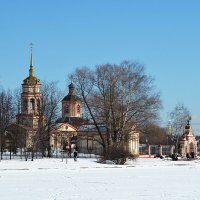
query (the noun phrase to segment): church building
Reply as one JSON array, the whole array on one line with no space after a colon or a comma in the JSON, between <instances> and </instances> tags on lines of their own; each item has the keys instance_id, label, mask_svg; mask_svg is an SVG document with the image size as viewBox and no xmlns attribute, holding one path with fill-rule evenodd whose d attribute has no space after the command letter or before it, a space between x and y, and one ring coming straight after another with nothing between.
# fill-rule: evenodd
<instances>
[{"instance_id":1,"label":"church building","mask_svg":"<svg viewBox=\"0 0 200 200\"><path fill-rule=\"evenodd\" d=\"M101 154L103 151L102 145L100 143L101 139L96 128L93 124L89 124L88 121L82 118L82 102L80 98L75 94L75 87L72 82L68 87L70 92L63 98L62 103L62 117L56 121L56 125L57 123L55 130L51 132L51 138L50 142L51 146L54 150L61 149L65 149L73 150L73 148L77 147L79 152L83 153L96 154ZM125 145L129 152L133 155L139 155L139 133L133 132L135 131L130 131L129 136L129 141ZM100 125L99 128L103 136L106 137L107 128L104 125Z\"/></svg>"},{"instance_id":2,"label":"church building","mask_svg":"<svg viewBox=\"0 0 200 200\"><path fill-rule=\"evenodd\" d=\"M80 152L87 153L96 153L100 154L102 151L102 147L98 141L100 141L100 137L94 125L88 123L82 116L83 105L81 99L76 95L75 91L75 87L72 82L68 87L68 93L62 100L62 113L61 117L56 121L56 125L51 128L49 135L48 146L50 146L53 151L61 150L65 150L69 149L69 151L73 150L77 146ZM22 86L21 99L21 110L19 110L16 119L16 123L12 124L8 129L12 136L13 137L8 139L18 148L25 148L27 149L33 147L33 138L37 133L39 129L45 122L44 116L41 116L41 104L42 106L41 97L41 85L40 81L34 74L34 68L32 62L32 48L31 46L30 65L29 72L29 76L23 80ZM128 148L131 154L138 155L139 153L139 133L137 133L130 131L128 145L126 142L126 148ZM105 126L101 125L100 128L102 133L106 138L106 132L107 130Z\"/></svg>"},{"instance_id":3,"label":"church building","mask_svg":"<svg viewBox=\"0 0 200 200\"><path fill-rule=\"evenodd\" d=\"M62 117L57 120L55 129L51 132L50 140L50 144L53 149L63 149L68 148L70 149L74 147L76 142L77 142L77 131L80 126L86 123L86 122L87 121L82 118L82 102L80 98L75 94L75 87L73 83L72 83L68 86L69 90L69 91L67 95L63 98L62 103Z\"/></svg>"}]
</instances>

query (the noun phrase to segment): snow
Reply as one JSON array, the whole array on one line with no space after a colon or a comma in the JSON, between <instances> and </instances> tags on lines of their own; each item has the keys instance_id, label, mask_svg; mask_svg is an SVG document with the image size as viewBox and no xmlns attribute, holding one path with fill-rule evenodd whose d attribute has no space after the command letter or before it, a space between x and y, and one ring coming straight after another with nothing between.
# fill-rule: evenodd
<instances>
[{"instance_id":1,"label":"snow","mask_svg":"<svg viewBox=\"0 0 200 200\"><path fill-rule=\"evenodd\" d=\"M126 199L134 200L184 200L188 199L192 200L196 200L200 198L199 178L200 178L200 160L188 161L174 161L158 159L146 159L142 158L131 161L125 165L113 165L97 163L95 159L78 158L76 163L72 158L67 160L56 159L50 158L52 159L37 159L33 161L15 160L2 160L0 163L0 200L56 200L104 200L128 200Z\"/></svg>"}]
</instances>

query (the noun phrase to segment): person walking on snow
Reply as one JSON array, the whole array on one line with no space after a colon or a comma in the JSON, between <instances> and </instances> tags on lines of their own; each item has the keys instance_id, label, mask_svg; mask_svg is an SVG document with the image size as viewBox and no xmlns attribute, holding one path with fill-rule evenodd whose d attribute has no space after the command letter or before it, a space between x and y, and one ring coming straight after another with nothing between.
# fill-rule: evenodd
<instances>
[{"instance_id":1,"label":"person walking on snow","mask_svg":"<svg viewBox=\"0 0 200 200\"><path fill-rule=\"evenodd\" d=\"M78 153L76 147L74 150L74 161L77 161L77 157Z\"/></svg>"}]
</instances>

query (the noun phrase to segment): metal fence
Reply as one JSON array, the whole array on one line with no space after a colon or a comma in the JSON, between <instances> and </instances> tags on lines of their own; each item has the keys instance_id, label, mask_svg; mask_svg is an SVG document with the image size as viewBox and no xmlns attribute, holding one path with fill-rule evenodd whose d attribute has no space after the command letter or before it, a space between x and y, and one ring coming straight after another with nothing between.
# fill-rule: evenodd
<instances>
[{"instance_id":1,"label":"metal fence","mask_svg":"<svg viewBox=\"0 0 200 200\"><path fill-rule=\"evenodd\" d=\"M169 145L161 145L163 146L157 145L150 145L150 146L146 144L140 144L139 149L140 156L141 155L146 155L150 154L151 155L160 155L161 149L159 148L162 148L162 155L170 155L171 153L171 146ZM150 149L150 153L149 151Z\"/></svg>"},{"instance_id":2,"label":"metal fence","mask_svg":"<svg viewBox=\"0 0 200 200\"><path fill-rule=\"evenodd\" d=\"M1 153L0 154L0 160L10 160L14 159L23 160L31 160L32 158L32 152L28 151L24 151L23 149L13 153L14 152L4 151ZM74 156L73 152L70 153L69 151L58 149L54 149L56 150L51 150L51 158L56 158L60 159L73 158ZM91 152L91 151L89 152L85 150L86 151L80 152L78 152L78 158L98 158L100 157L97 153L96 155L96 151ZM39 159L43 158L48 157L48 151L45 151L43 155L41 152L34 152L33 159Z\"/></svg>"}]
</instances>

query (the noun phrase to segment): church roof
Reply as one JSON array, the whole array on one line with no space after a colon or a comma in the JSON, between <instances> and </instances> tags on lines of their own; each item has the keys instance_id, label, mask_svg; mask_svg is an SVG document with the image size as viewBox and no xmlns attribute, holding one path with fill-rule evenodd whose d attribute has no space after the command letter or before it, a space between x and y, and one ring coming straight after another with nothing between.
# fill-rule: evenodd
<instances>
[{"instance_id":1,"label":"church roof","mask_svg":"<svg viewBox=\"0 0 200 200\"><path fill-rule=\"evenodd\" d=\"M62 101L81 101L81 100L78 96L74 95L72 95L68 94L68 95L64 97Z\"/></svg>"},{"instance_id":2,"label":"church roof","mask_svg":"<svg viewBox=\"0 0 200 200\"><path fill-rule=\"evenodd\" d=\"M17 128L19 128L25 131L34 131L37 129L33 129L29 127L22 124L14 123L12 124L10 124L7 129L8 131L17 130Z\"/></svg>"},{"instance_id":3,"label":"church roof","mask_svg":"<svg viewBox=\"0 0 200 200\"><path fill-rule=\"evenodd\" d=\"M55 122L58 123L67 123L77 127L78 126L80 126L88 122L84 119L80 117L64 117L59 119Z\"/></svg>"},{"instance_id":4,"label":"church roof","mask_svg":"<svg viewBox=\"0 0 200 200\"><path fill-rule=\"evenodd\" d=\"M78 130L79 131L96 132L97 132L97 129L95 125L93 124L86 124L81 126L80 126ZM101 132L107 132L107 127L104 125L98 125L99 128Z\"/></svg>"},{"instance_id":5,"label":"church roof","mask_svg":"<svg viewBox=\"0 0 200 200\"><path fill-rule=\"evenodd\" d=\"M27 84L32 85L39 84L40 82L40 81L37 77L33 76L28 76L27 78L23 80L23 84Z\"/></svg>"},{"instance_id":6,"label":"church roof","mask_svg":"<svg viewBox=\"0 0 200 200\"><path fill-rule=\"evenodd\" d=\"M75 88L74 84L72 83L68 86L70 90L70 88Z\"/></svg>"}]
</instances>

